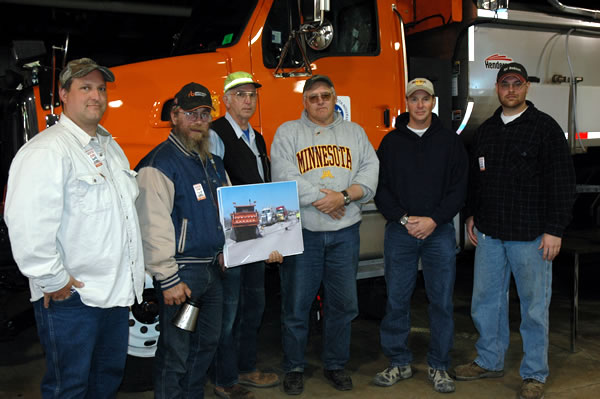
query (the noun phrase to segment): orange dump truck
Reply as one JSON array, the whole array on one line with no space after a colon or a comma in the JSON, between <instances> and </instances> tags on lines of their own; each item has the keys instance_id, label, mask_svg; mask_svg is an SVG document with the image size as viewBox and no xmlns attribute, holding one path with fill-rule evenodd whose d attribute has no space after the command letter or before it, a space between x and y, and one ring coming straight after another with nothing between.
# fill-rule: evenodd
<instances>
[{"instance_id":1,"label":"orange dump truck","mask_svg":"<svg viewBox=\"0 0 600 399\"><path fill-rule=\"evenodd\" d=\"M255 204L237 205L234 202L235 212L230 214L231 220L231 233L230 238L238 242L253 239L258 237L258 228L260 221L260 217L258 212L255 208Z\"/></svg>"}]
</instances>

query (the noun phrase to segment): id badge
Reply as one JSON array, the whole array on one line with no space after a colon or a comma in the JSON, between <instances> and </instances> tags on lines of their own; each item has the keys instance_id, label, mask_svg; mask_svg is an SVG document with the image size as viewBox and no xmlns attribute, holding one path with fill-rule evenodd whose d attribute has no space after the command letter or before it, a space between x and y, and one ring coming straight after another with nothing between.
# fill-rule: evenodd
<instances>
[{"instance_id":1,"label":"id badge","mask_svg":"<svg viewBox=\"0 0 600 399\"><path fill-rule=\"evenodd\" d=\"M193 186L198 202L199 201L206 199L206 195L204 190L202 184L198 183L194 185Z\"/></svg>"}]
</instances>

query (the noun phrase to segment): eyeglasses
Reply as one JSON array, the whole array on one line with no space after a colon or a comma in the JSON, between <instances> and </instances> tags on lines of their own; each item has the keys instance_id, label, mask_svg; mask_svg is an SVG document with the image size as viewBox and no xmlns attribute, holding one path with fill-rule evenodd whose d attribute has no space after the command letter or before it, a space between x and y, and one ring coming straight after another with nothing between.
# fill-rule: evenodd
<instances>
[{"instance_id":1,"label":"eyeglasses","mask_svg":"<svg viewBox=\"0 0 600 399\"><path fill-rule=\"evenodd\" d=\"M200 110L196 110L194 111L181 111L178 113L182 113L188 121L193 122L200 120L204 122L207 122L212 120L212 116L210 112Z\"/></svg>"},{"instance_id":2,"label":"eyeglasses","mask_svg":"<svg viewBox=\"0 0 600 399\"><path fill-rule=\"evenodd\" d=\"M315 104L319 102L320 100L324 102L326 102L330 101L333 96L333 92L324 92L322 93L318 93L307 96L305 96L311 104Z\"/></svg>"},{"instance_id":3,"label":"eyeglasses","mask_svg":"<svg viewBox=\"0 0 600 399\"><path fill-rule=\"evenodd\" d=\"M519 91L525 86L523 82L519 81L513 83L503 82L499 83L500 88L504 90L508 90L512 87L515 91Z\"/></svg>"},{"instance_id":4,"label":"eyeglasses","mask_svg":"<svg viewBox=\"0 0 600 399\"><path fill-rule=\"evenodd\" d=\"M257 92L253 91L239 91L234 93L235 97L239 100L243 100L247 99L254 100L257 96Z\"/></svg>"}]
</instances>

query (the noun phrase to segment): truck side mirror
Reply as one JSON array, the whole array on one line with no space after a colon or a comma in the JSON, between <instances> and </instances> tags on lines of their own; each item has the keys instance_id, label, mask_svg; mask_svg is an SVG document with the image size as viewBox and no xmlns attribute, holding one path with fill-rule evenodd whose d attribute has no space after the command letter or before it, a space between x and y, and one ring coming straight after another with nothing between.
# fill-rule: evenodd
<instances>
[{"instance_id":1,"label":"truck side mirror","mask_svg":"<svg viewBox=\"0 0 600 399\"><path fill-rule=\"evenodd\" d=\"M307 29L306 40L309 47L314 50L318 51L326 49L331 43L333 39L333 27L332 23L327 20L323 20L322 23L318 27L314 28L309 25Z\"/></svg>"},{"instance_id":2,"label":"truck side mirror","mask_svg":"<svg viewBox=\"0 0 600 399\"><path fill-rule=\"evenodd\" d=\"M46 53L46 49L43 41L24 40L12 41L11 55L15 65L20 68L27 64L40 60Z\"/></svg>"}]
</instances>

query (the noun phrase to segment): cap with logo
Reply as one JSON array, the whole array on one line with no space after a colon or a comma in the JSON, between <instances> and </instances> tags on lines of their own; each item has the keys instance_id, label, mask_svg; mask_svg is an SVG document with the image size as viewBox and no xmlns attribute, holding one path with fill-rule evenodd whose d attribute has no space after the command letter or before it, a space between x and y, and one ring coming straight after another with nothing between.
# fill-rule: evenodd
<instances>
[{"instance_id":1,"label":"cap with logo","mask_svg":"<svg viewBox=\"0 0 600 399\"><path fill-rule=\"evenodd\" d=\"M255 81L253 77L250 73L242 71L238 71L230 74L226 77L224 85L224 93L236 87L248 84L253 84L257 89L263 86Z\"/></svg>"},{"instance_id":2,"label":"cap with logo","mask_svg":"<svg viewBox=\"0 0 600 399\"><path fill-rule=\"evenodd\" d=\"M65 87L70 80L74 78L80 78L85 76L95 70L100 71L107 82L114 82L115 80L114 74L106 67L98 65L96 62L89 58L80 58L69 62L61 72L59 76L59 80L61 87Z\"/></svg>"},{"instance_id":3,"label":"cap with logo","mask_svg":"<svg viewBox=\"0 0 600 399\"><path fill-rule=\"evenodd\" d=\"M335 87L330 79L330 78L324 75L313 75L313 76L306 80L304 85L303 92L304 93L309 90L317 83L322 82L320 83L324 83L327 85L331 88Z\"/></svg>"},{"instance_id":4,"label":"cap with logo","mask_svg":"<svg viewBox=\"0 0 600 399\"><path fill-rule=\"evenodd\" d=\"M497 82L499 82L505 78L509 76L513 76L517 78L523 82L528 82L528 75L525 67L521 64L514 62L512 63L504 64L500 69L497 75Z\"/></svg>"},{"instance_id":5,"label":"cap with logo","mask_svg":"<svg viewBox=\"0 0 600 399\"><path fill-rule=\"evenodd\" d=\"M429 80L425 78L415 78L408 82L406 92L406 97L410 96L415 92L419 90L423 90L430 95L435 95L433 83Z\"/></svg>"},{"instance_id":6,"label":"cap with logo","mask_svg":"<svg viewBox=\"0 0 600 399\"><path fill-rule=\"evenodd\" d=\"M195 82L191 82L182 87L180 91L174 96L174 105L178 106L185 111L190 111L201 107L213 109L211 95L207 88Z\"/></svg>"}]
</instances>

